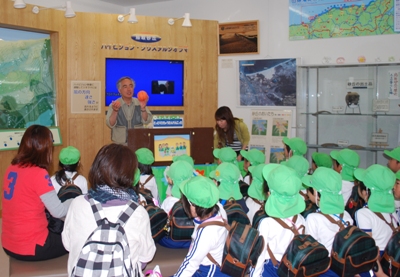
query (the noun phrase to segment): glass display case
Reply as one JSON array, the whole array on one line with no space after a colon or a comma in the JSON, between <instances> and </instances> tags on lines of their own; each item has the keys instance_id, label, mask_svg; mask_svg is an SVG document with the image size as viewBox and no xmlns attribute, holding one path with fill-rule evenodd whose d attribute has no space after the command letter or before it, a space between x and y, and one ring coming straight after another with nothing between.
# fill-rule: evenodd
<instances>
[{"instance_id":1,"label":"glass display case","mask_svg":"<svg viewBox=\"0 0 400 277\"><path fill-rule=\"evenodd\" d=\"M298 67L298 86L296 123L297 135L305 140L309 149L307 158L311 161L311 155L314 151L329 153L335 149L349 148L358 152L361 159L360 167L366 167L375 163L386 165L387 161L383 154L383 150L387 149L391 150L400 144L400 135L399 131L400 119L399 79L400 75L400 63L382 63L378 64L336 65L311 65Z\"/></svg>"}]
</instances>

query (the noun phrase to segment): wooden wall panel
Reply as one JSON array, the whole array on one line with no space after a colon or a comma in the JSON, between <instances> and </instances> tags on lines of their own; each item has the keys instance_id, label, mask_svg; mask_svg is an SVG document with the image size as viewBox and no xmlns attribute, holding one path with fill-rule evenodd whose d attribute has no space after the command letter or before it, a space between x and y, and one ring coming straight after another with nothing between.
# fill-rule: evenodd
<instances>
[{"instance_id":1,"label":"wooden wall panel","mask_svg":"<svg viewBox=\"0 0 400 277\"><path fill-rule=\"evenodd\" d=\"M101 81L103 102L105 93L105 58L110 57L150 59L174 59L185 60L185 82L184 107L148 107L152 110L183 110L185 127L211 127L215 124L214 113L217 108L217 96L218 90L217 21L191 20L192 28L181 27L182 20L177 21L172 27L167 23L168 18L161 17L137 16L139 22L135 24L127 24L127 16L124 23L117 22L117 14L83 13L77 12L75 18L65 19L63 11L50 9L46 10L41 10L39 14L32 14L32 5L27 5L26 9L14 9L12 0L0 0L1 5L0 14L0 26L50 33L55 61L55 69L57 92L57 109L59 126L64 145L54 148L54 160L51 174L58 169L58 155L62 147L73 145L81 151L82 172L86 177L94 157L100 147L111 142L111 131L105 124L105 116L106 108L103 103L101 113L95 114L72 114L70 94L72 80L92 80ZM149 33L161 36L161 41L149 44L132 41L131 36L138 33ZM150 46L187 47L188 52L168 52L148 51L141 48ZM107 49L101 49L102 44L133 45L141 47L132 51ZM0 163L1 172L5 171L16 151L8 151L3 153Z\"/></svg>"}]
</instances>

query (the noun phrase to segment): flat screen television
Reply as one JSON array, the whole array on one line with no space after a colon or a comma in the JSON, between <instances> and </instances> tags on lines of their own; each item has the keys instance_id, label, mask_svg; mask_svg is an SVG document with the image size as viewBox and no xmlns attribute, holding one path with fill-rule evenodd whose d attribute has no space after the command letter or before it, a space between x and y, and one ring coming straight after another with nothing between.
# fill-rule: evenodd
<instances>
[{"instance_id":1,"label":"flat screen television","mask_svg":"<svg viewBox=\"0 0 400 277\"><path fill-rule=\"evenodd\" d=\"M117 81L124 76L128 76L135 80L134 96L136 97L137 93L142 90L146 91L149 96L148 106L183 106L184 102L184 61L180 60L160 60L119 58L106 58L105 94L105 103L108 107L112 101L118 99L120 95L116 86Z\"/></svg>"}]
</instances>

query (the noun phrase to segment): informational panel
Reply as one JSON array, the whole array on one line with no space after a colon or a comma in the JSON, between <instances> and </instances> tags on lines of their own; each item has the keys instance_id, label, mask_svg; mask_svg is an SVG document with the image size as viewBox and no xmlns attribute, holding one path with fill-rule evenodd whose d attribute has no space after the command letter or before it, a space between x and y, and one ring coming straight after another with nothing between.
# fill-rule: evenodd
<instances>
[{"instance_id":1,"label":"informational panel","mask_svg":"<svg viewBox=\"0 0 400 277\"><path fill-rule=\"evenodd\" d=\"M140 148L145 147L153 151L155 158L154 166L171 165L174 156L178 156L184 154L190 155L194 160L195 164L204 164L213 163L214 159L213 152L213 135L214 129L210 127L200 127L198 128L176 128L154 129L141 128L128 130L128 147L134 151Z\"/></svg>"},{"instance_id":2,"label":"informational panel","mask_svg":"<svg viewBox=\"0 0 400 277\"><path fill-rule=\"evenodd\" d=\"M0 130L0 151L5 150L14 150L19 148L20 142L22 138L25 131L25 129L16 129L12 130ZM49 128L53 135L53 144L56 145L60 145L62 144L62 140L59 129L58 127L49 127Z\"/></svg>"},{"instance_id":3,"label":"informational panel","mask_svg":"<svg viewBox=\"0 0 400 277\"><path fill-rule=\"evenodd\" d=\"M101 112L101 81L71 81L71 113L87 113L91 114L96 113L96 114Z\"/></svg>"},{"instance_id":4,"label":"informational panel","mask_svg":"<svg viewBox=\"0 0 400 277\"><path fill-rule=\"evenodd\" d=\"M252 110L252 117L251 136L249 148L250 149L256 148L265 153L267 163L279 163L284 160L284 145L282 141L283 137L290 137L292 114L292 110Z\"/></svg>"}]
</instances>

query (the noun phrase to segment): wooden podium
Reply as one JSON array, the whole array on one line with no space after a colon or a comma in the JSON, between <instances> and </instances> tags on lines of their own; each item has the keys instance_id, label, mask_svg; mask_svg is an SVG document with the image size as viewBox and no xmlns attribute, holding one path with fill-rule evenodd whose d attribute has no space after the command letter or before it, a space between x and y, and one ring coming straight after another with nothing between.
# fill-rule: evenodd
<instances>
[{"instance_id":1,"label":"wooden podium","mask_svg":"<svg viewBox=\"0 0 400 277\"><path fill-rule=\"evenodd\" d=\"M155 158L154 166L170 165L172 162L173 155L179 155L179 154L172 145L165 156L163 151L159 151L160 144L158 143L158 139L177 141L181 138L189 141L189 146L184 148L188 150L188 154L194 159L195 164L205 164L214 162L213 149L213 137L214 129L210 127L201 127L197 128L176 128L154 129L128 129L128 147L134 151L140 148L145 147L153 151Z\"/></svg>"}]
</instances>

